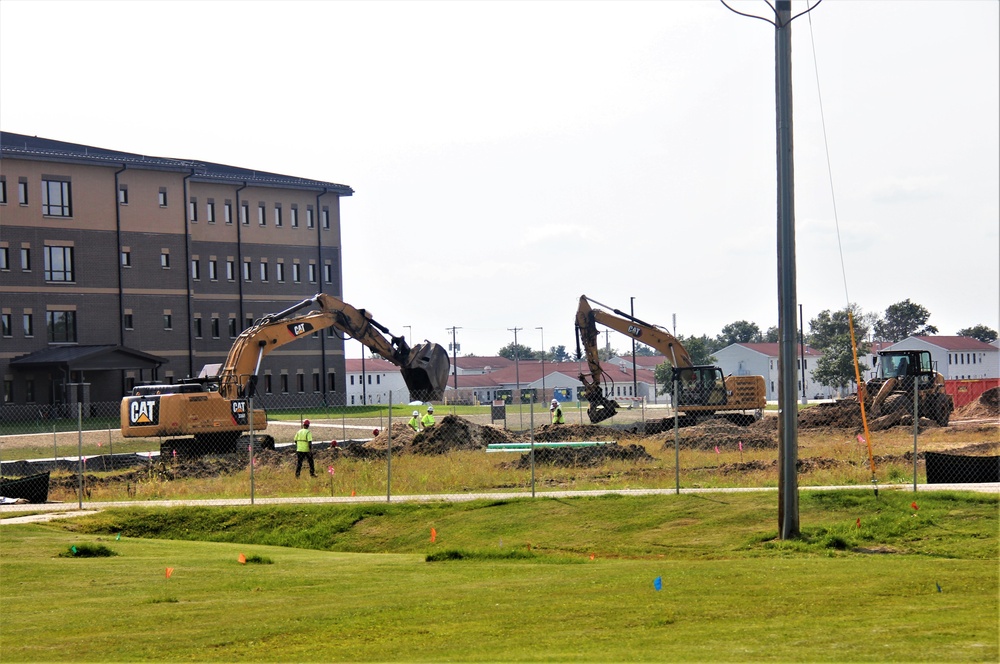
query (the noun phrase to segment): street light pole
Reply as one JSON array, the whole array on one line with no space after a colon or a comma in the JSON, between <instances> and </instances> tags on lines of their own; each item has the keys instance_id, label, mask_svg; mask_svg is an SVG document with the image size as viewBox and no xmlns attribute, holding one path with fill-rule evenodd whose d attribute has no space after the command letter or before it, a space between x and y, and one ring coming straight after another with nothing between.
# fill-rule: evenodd
<instances>
[{"instance_id":1,"label":"street light pole","mask_svg":"<svg viewBox=\"0 0 1000 664\"><path fill-rule=\"evenodd\" d=\"M545 353L544 336L544 332L543 327L538 326L536 329L540 330L542 350L541 359L542 388L542 400L544 401L546 397L545 386L545 376L544 361Z\"/></svg>"},{"instance_id":2,"label":"street light pole","mask_svg":"<svg viewBox=\"0 0 1000 664\"><path fill-rule=\"evenodd\" d=\"M452 349L453 354L452 369L454 378L453 381L453 386L456 392L455 397L458 398L457 371L457 349L458 347L456 337L457 330L463 328L454 326L446 329L451 331L453 336Z\"/></svg>"}]
</instances>

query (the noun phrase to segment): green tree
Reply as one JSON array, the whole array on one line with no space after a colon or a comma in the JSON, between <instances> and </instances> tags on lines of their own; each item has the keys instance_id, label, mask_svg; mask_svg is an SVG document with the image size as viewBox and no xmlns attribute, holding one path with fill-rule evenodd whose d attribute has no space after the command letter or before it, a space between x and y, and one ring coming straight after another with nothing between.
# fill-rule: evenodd
<instances>
[{"instance_id":1,"label":"green tree","mask_svg":"<svg viewBox=\"0 0 1000 664\"><path fill-rule=\"evenodd\" d=\"M550 359L554 362L566 362L571 360L570 354L567 351L565 345L559 345L551 347L546 359Z\"/></svg>"},{"instance_id":2,"label":"green tree","mask_svg":"<svg viewBox=\"0 0 1000 664\"><path fill-rule=\"evenodd\" d=\"M718 348L723 348L735 343L754 343L762 341L763 336L759 327L754 323L744 320L738 320L723 327L721 333L717 338Z\"/></svg>"},{"instance_id":3,"label":"green tree","mask_svg":"<svg viewBox=\"0 0 1000 664\"><path fill-rule=\"evenodd\" d=\"M770 326L764 334L762 341L770 343L778 343L780 336L779 328L776 326Z\"/></svg>"},{"instance_id":4,"label":"green tree","mask_svg":"<svg viewBox=\"0 0 1000 664\"><path fill-rule=\"evenodd\" d=\"M855 337L858 342L857 352L859 357L869 352L871 345L863 340L869 332L869 326L857 305L852 304L847 308L834 312L825 309L815 318L809 321L810 333L807 337L808 344L822 353L813 371L813 378L820 384L841 389L848 387L854 382L856 377L851 343L849 313L853 314ZM869 368L861 362L859 370L863 373Z\"/></svg>"},{"instance_id":5,"label":"green tree","mask_svg":"<svg viewBox=\"0 0 1000 664\"><path fill-rule=\"evenodd\" d=\"M985 343L990 343L994 341L998 338L998 332L987 326L980 324L972 327L966 328L959 330L957 334L960 336L971 337L979 340Z\"/></svg>"},{"instance_id":6,"label":"green tree","mask_svg":"<svg viewBox=\"0 0 1000 664\"><path fill-rule=\"evenodd\" d=\"M658 353L655 349L643 343L636 343L636 357L640 356L649 357L657 355Z\"/></svg>"},{"instance_id":7,"label":"green tree","mask_svg":"<svg viewBox=\"0 0 1000 664\"><path fill-rule=\"evenodd\" d=\"M926 324L930 316L930 312L924 307L908 299L893 304L886 308L884 317L875 322L874 330L876 338L883 341L896 342L914 335L930 335L937 334L938 330L935 326Z\"/></svg>"},{"instance_id":8,"label":"green tree","mask_svg":"<svg viewBox=\"0 0 1000 664\"><path fill-rule=\"evenodd\" d=\"M534 359L535 357L535 352L528 346L511 342L511 343L497 351L499 356L512 360L517 359L521 360Z\"/></svg>"}]
</instances>

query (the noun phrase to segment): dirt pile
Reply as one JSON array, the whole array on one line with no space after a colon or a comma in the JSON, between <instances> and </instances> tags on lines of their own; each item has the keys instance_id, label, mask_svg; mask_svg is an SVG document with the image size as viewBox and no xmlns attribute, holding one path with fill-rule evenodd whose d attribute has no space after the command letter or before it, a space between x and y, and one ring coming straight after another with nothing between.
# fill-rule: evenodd
<instances>
[{"instance_id":1,"label":"dirt pile","mask_svg":"<svg viewBox=\"0 0 1000 664\"><path fill-rule=\"evenodd\" d=\"M418 433L413 431L404 423L394 424L391 430L393 449L406 453L429 455L444 454L454 450L468 450L485 449L487 444L517 442L507 431L490 425L479 425L458 416L449 414L445 416L434 426ZM388 445L389 431L381 431L378 436L362 445L368 449L385 450Z\"/></svg>"},{"instance_id":2,"label":"dirt pile","mask_svg":"<svg viewBox=\"0 0 1000 664\"><path fill-rule=\"evenodd\" d=\"M710 419L696 425L679 429L680 446L689 449L713 449L718 446L722 450L738 450L741 442L744 449L772 449L777 447L776 425L773 429L769 424L763 424L764 420L748 427L736 425L725 419ZM674 444L673 431L657 434L653 439L663 441L663 448L671 448Z\"/></svg>"},{"instance_id":3,"label":"dirt pile","mask_svg":"<svg viewBox=\"0 0 1000 664\"><path fill-rule=\"evenodd\" d=\"M535 442L601 441L616 439L616 432L609 428L596 425L582 425L564 424L558 425L546 424L534 429L533 433ZM521 432L516 442L530 442L530 432Z\"/></svg>"},{"instance_id":4,"label":"dirt pile","mask_svg":"<svg viewBox=\"0 0 1000 664\"><path fill-rule=\"evenodd\" d=\"M654 461L653 457L640 445L635 444L623 446L613 443L577 448L536 448L534 453L536 466L542 464L563 467L594 467L613 460L620 460L636 462ZM508 466L520 470L530 469L531 463L531 453L524 454L516 461Z\"/></svg>"},{"instance_id":5,"label":"dirt pile","mask_svg":"<svg viewBox=\"0 0 1000 664\"><path fill-rule=\"evenodd\" d=\"M850 398L831 402L820 403L800 411L798 417L798 424L800 428L849 428L860 427L862 423L860 405L856 399Z\"/></svg>"},{"instance_id":6,"label":"dirt pile","mask_svg":"<svg viewBox=\"0 0 1000 664\"><path fill-rule=\"evenodd\" d=\"M958 419L973 419L988 418L1000 416L1000 387L987 390L975 401L955 411L954 416Z\"/></svg>"}]
</instances>

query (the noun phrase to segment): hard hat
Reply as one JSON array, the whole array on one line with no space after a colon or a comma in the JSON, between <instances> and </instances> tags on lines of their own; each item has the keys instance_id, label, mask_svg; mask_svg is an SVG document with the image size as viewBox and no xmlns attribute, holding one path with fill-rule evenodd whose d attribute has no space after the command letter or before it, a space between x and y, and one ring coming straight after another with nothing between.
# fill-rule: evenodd
<instances>
[{"instance_id":1,"label":"hard hat","mask_svg":"<svg viewBox=\"0 0 1000 664\"><path fill-rule=\"evenodd\" d=\"M412 414L413 417L417 417L419 416L419 412L415 410Z\"/></svg>"},{"instance_id":2,"label":"hard hat","mask_svg":"<svg viewBox=\"0 0 1000 664\"><path fill-rule=\"evenodd\" d=\"M306 427L310 426L310 420L306 419L303 422L303 426Z\"/></svg>"},{"instance_id":3,"label":"hard hat","mask_svg":"<svg viewBox=\"0 0 1000 664\"><path fill-rule=\"evenodd\" d=\"M434 409L432 405L429 405L427 409L427 412L434 412Z\"/></svg>"},{"instance_id":4,"label":"hard hat","mask_svg":"<svg viewBox=\"0 0 1000 664\"><path fill-rule=\"evenodd\" d=\"M554 405L558 405L558 400L554 398L551 400L551 404Z\"/></svg>"}]
</instances>

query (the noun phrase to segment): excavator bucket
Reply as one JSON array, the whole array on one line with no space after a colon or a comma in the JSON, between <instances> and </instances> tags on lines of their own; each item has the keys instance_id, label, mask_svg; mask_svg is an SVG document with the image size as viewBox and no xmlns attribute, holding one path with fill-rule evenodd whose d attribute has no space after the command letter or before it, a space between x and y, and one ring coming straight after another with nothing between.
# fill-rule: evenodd
<instances>
[{"instance_id":1,"label":"excavator bucket","mask_svg":"<svg viewBox=\"0 0 1000 664\"><path fill-rule=\"evenodd\" d=\"M426 341L411 348L406 363L401 368L401 373L408 388L412 399L423 401L435 401L441 399L446 388L450 370L450 362L446 351L441 345Z\"/></svg>"},{"instance_id":2,"label":"excavator bucket","mask_svg":"<svg viewBox=\"0 0 1000 664\"><path fill-rule=\"evenodd\" d=\"M591 401L587 413L591 422L595 424L610 418L616 414L619 405L616 401L607 399L600 395L596 395Z\"/></svg>"}]
</instances>

